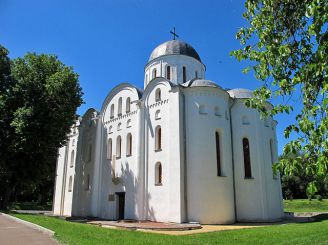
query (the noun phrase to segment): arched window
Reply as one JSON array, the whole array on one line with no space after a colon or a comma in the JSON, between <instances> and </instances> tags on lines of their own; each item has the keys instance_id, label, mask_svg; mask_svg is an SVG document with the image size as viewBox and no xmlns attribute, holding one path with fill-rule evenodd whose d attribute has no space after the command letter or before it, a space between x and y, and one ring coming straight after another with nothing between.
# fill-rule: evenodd
<instances>
[{"instance_id":1,"label":"arched window","mask_svg":"<svg viewBox=\"0 0 328 245\"><path fill-rule=\"evenodd\" d=\"M160 109L159 111L158 109L155 113L155 120L157 120L161 119Z\"/></svg>"},{"instance_id":2,"label":"arched window","mask_svg":"<svg viewBox=\"0 0 328 245\"><path fill-rule=\"evenodd\" d=\"M156 78L157 76L157 70L155 67L152 72L152 79Z\"/></svg>"},{"instance_id":3,"label":"arched window","mask_svg":"<svg viewBox=\"0 0 328 245\"><path fill-rule=\"evenodd\" d=\"M120 131L122 127L122 123L119 123L117 127L117 131Z\"/></svg>"},{"instance_id":4,"label":"arched window","mask_svg":"<svg viewBox=\"0 0 328 245\"><path fill-rule=\"evenodd\" d=\"M118 116L121 116L122 114L122 97L120 97L118 101Z\"/></svg>"},{"instance_id":5,"label":"arched window","mask_svg":"<svg viewBox=\"0 0 328 245\"><path fill-rule=\"evenodd\" d=\"M117 137L116 146L116 158L120 158L121 156L121 136L119 136Z\"/></svg>"},{"instance_id":6,"label":"arched window","mask_svg":"<svg viewBox=\"0 0 328 245\"><path fill-rule=\"evenodd\" d=\"M85 185L85 190L90 190L90 175L88 174L87 173Z\"/></svg>"},{"instance_id":7,"label":"arched window","mask_svg":"<svg viewBox=\"0 0 328 245\"><path fill-rule=\"evenodd\" d=\"M159 126L157 126L155 130L155 151L159 151L162 150L162 138L161 127Z\"/></svg>"},{"instance_id":8,"label":"arched window","mask_svg":"<svg viewBox=\"0 0 328 245\"><path fill-rule=\"evenodd\" d=\"M156 102L161 101L161 92L160 88L157 88L155 92L155 100Z\"/></svg>"},{"instance_id":9,"label":"arched window","mask_svg":"<svg viewBox=\"0 0 328 245\"><path fill-rule=\"evenodd\" d=\"M126 100L126 113L129 113L130 112L130 108L131 100L129 96Z\"/></svg>"},{"instance_id":10,"label":"arched window","mask_svg":"<svg viewBox=\"0 0 328 245\"><path fill-rule=\"evenodd\" d=\"M74 154L75 156L74 151L73 149L71 152L70 166L71 167L75 166L74 165L74 156L75 158Z\"/></svg>"},{"instance_id":11,"label":"arched window","mask_svg":"<svg viewBox=\"0 0 328 245\"><path fill-rule=\"evenodd\" d=\"M112 126L109 126L108 131L109 135L110 134L114 131L112 131Z\"/></svg>"},{"instance_id":12,"label":"arched window","mask_svg":"<svg viewBox=\"0 0 328 245\"><path fill-rule=\"evenodd\" d=\"M112 139L110 139L112 138L108 139L107 152L107 159L111 160L112 158Z\"/></svg>"},{"instance_id":13,"label":"arched window","mask_svg":"<svg viewBox=\"0 0 328 245\"><path fill-rule=\"evenodd\" d=\"M187 67L183 66L183 82L186 82L187 80L186 68Z\"/></svg>"},{"instance_id":14,"label":"arched window","mask_svg":"<svg viewBox=\"0 0 328 245\"><path fill-rule=\"evenodd\" d=\"M155 185L162 185L162 166L160 162L157 162L155 165Z\"/></svg>"},{"instance_id":15,"label":"arched window","mask_svg":"<svg viewBox=\"0 0 328 245\"><path fill-rule=\"evenodd\" d=\"M171 78L171 68L172 67L168 66L166 68L166 77L169 81Z\"/></svg>"},{"instance_id":16,"label":"arched window","mask_svg":"<svg viewBox=\"0 0 328 245\"><path fill-rule=\"evenodd\" d=\"M70 176L69 179L68 188L68 192L72 192L72 184L73 186L72 180L72 176Z\"/></svg>"},{"instance_id":17,"label":"arched window","mask_svg":"<svg viewBox=\"0 0 328 245\"><path fill-rule=\"evenodd\" d=\"M217 176L221 176L222 175L221 168L221 160L220 143L220 137L218 132L215 132L216 148L216 154L217 170Z\"/></svg>"},{"instance_id":18,"label":"arched window","mask_svg":"<svg viewBox=\"0 0 328 245\"><path fill-rule=\"evenodd\" d=\"M249 140L247 138L243 138L243 150L244 164L245 178L252 178L251 165L250 155L250 151Z\"/></svg>"},{"instance_id":19,"label":"arched window","mask_svg":"<svg viewBox=\"0 0 328 245\"><path fill-rule=\"evenodd\" d=\"M114 118L114 104L112 104L110 108L110 119Z\"/></svg>"},{"instance_id":20,"label":"arched window","mask_svg":"<svg viewBox=\"0 0 328 245\"><path fill-rule=\"evenodd\" d=\"M132 154L132 134L130 133L128 133L127 137L126 154L127 156L131 156Z\"/></svg>"},{"instance_id":21,"label":"arched window","mask_svg":"<svg viewBox=\"0 0 328 245\"><path fill-rule=\"evenodd\" d=\"M269 142L270 151L271 161L271 165L273 165L275 163L274 148L273 140L271 138ZM273 178L277 178L277 175L273 173Z\"/></svg>"},{"instance_id":22,"label":"arched window","mask_svg":"<svg viewBox=\"0 0 328 245\"><path fill-rule=\"evenodd\" d=\"M131 127L131 120L130 118L127 122L127 123L126 127L129 128Z\"/></svg>"},{"instance_id":23,"label":"arched window","mask_svg":"<svg viewBox=\"0 0 328 245\"><path fill-rule=\"evenodd\" d=\"M215 116L221 116L220 108L217 106L215 106L214 113L215 111Z\"/></svg>"}]
</instances>

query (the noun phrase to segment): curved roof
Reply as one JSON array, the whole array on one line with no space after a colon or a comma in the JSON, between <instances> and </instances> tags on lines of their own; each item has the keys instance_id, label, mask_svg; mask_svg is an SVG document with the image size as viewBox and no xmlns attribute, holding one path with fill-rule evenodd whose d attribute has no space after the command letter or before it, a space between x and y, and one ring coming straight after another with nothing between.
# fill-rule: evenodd
<instances>
[{"instance_id":1,"label":"curved roof","mask_svg":"<svg viewBox=\"0 0 328 245\"><path fill-rule=\"evenodd\" d=\"M253 92L251 90L247 89L239 88L235 88L237 89L233 89L226 91L229 93L230 97L235 98L241 98L239 99L247 98L251 98L253 96Z\"/></svg>"},{"instance_id":2,"label":"curved roof","mask_svg":"<svg viewBox=\"0 0 328 245\"><path fill-rule=\"evenodd\" d=\"M182 84L181 85L185 87L214 87L223 89L221 87L212 81L203 79L199 79L195 78L197 79L193 79L186 82Z\"/></svg>"},{"instance_id":3,"label":"curved roof","mask_svg":"<svg viewBox=\"0 0 328 245\"><path fill-rule=\"evenodd\" d=\"M187 43L180 40L172 40L161 44L154 49L151 54L148 62L161 56L170 55L185 55L196 59L201 62L201 61L200 57L196 51L192 46Z\"/></svg>"},{"instance_id":4,"label":"curved roof","mask_svg":"<svg viewBox=\"0 0 328 245\"><path fill-rule=\"evenodd\" d=\"M128 88L135 91L137 94L139 100L142 97L143 91L140 90L140 89L133 85L129 83L122 83L120 84L119 84L112 89L110 91L106 97L103 103L101 111L104 112L106 108L106 107L110 101L114 96L114 95L122 89L124 88Z\"/></svg>"}]
</instances>

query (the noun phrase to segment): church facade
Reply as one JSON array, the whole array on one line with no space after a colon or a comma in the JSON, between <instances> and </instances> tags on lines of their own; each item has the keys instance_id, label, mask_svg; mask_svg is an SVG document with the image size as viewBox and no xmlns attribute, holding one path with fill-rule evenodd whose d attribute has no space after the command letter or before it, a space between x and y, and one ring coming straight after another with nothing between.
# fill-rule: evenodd
<instances>
[{"instance_id":1,"label":"church facade","mask_svg":"<svg viewBox=\"0 0 328 245\"><path fill-rule=\"evenodd\" d=\"M230 224L238 221L257 222L268 222L281 220L283 212L280 176L272 172L272 165L277 159L276 121L271 118L261 119L259 112L244 105L244 101L252 96L252 92L245 89L237 89L225 90L215 83L205 79L205 67L195 49L184 41L173 40L163 43L154 49L145 68L144 91L128 83L119 84L111 90L105 100L100 111L91 108L73 126L66 145L59 149L53 209L55 215L70 216L88 216L114 220L125 219L158 221L163 222L199 222L203 224Z\"/></svg>"}]
</instances>

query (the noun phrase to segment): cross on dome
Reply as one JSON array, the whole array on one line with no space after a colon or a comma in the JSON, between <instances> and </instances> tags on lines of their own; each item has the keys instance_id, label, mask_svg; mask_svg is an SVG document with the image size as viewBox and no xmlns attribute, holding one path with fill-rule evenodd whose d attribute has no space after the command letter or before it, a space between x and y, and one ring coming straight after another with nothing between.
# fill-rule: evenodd
<instances>
[{"instance_id":1,"label":"cross on dome","mask_svg":"<svg viewBox=\"0 0 328 245\"><path fill-rule=\"evenodd\" d=\"M170 31L170 32L173 36L173 40L177 40L175 39L177 38L180 36L176 34L175 27L173 27L173 31Z\"/></svg>"}]
</instances>

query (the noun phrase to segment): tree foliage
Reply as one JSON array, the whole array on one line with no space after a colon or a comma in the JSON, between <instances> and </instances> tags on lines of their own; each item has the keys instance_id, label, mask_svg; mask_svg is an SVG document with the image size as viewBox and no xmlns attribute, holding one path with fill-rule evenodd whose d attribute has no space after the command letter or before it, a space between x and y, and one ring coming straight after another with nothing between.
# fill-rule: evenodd
<instances>
[{"instance_id":1,"label":"tree foliage","mask_svg":"<svg viewBox=\"0 0 328 245\"><path fill-rule=\"evenodd\" d=\"M4 47L0 46L0 148L0 195L1 199L0 206L7 202L9 197L17 187L38 185L45 181L53 180L57 151L65 142L71 126L76 119L76 108L82 104L82 91L78 79L78 75L69 67L60 62L56 56L52 55L29 53L22 57L11 61L8 56L8 52Z\"/></svg>"},{"instance_id":2,"label":"tree foliage","mask_svg":"<svg viewBox=\"0 0 328 245\"><path fill-rule=\"evenodd\" d=\"M284 146L284 154L304 152L293 161L282 159L277 166L287 174L292 174L305 167L307 174L315 175L319 178L327 178L328 170L328 78L327 70L328 64L328 0L246 0L245 5L246 9L243 15L247 22L247 26L240 29L236 36L243 47L231 53L239 60L249 60L251 65L244 70L245 73L253 71L257 79L263 82L262 86L254 92L254 97L246 102L249 107L258 109L263 116L274 115L281 113L289 113L293 108L289 102L291 98L301 105L301 110L284 132L284 137L289 138L292 133L297 136ZM282 97L284 102L275 106L271 109L265 108L265 102L274 97Z\"/></svg>"},{"instance_id":3,"label":"tree foliage","mask_svg":"<svg viewBox=\"0 0 328 245\"><path fill-rule=\"evenodd\" d=\"M303 167L296 170L292 175L290 174L288 175L284 174L284 171L281 171L281 175L282 193L284 199L296 199L294 198L301 199L307 198L309 199L315 196L319 199L328 197L328 179L318 178L316 174L311 174L306 172L306 164L301 162L300 166ZM297 154L291 153L284 155L284 154L279 157L279 160L283 160L291 162L300 157L302 158L303 153L301 152L295 153Z\"/></svg>"}]
</instances>

